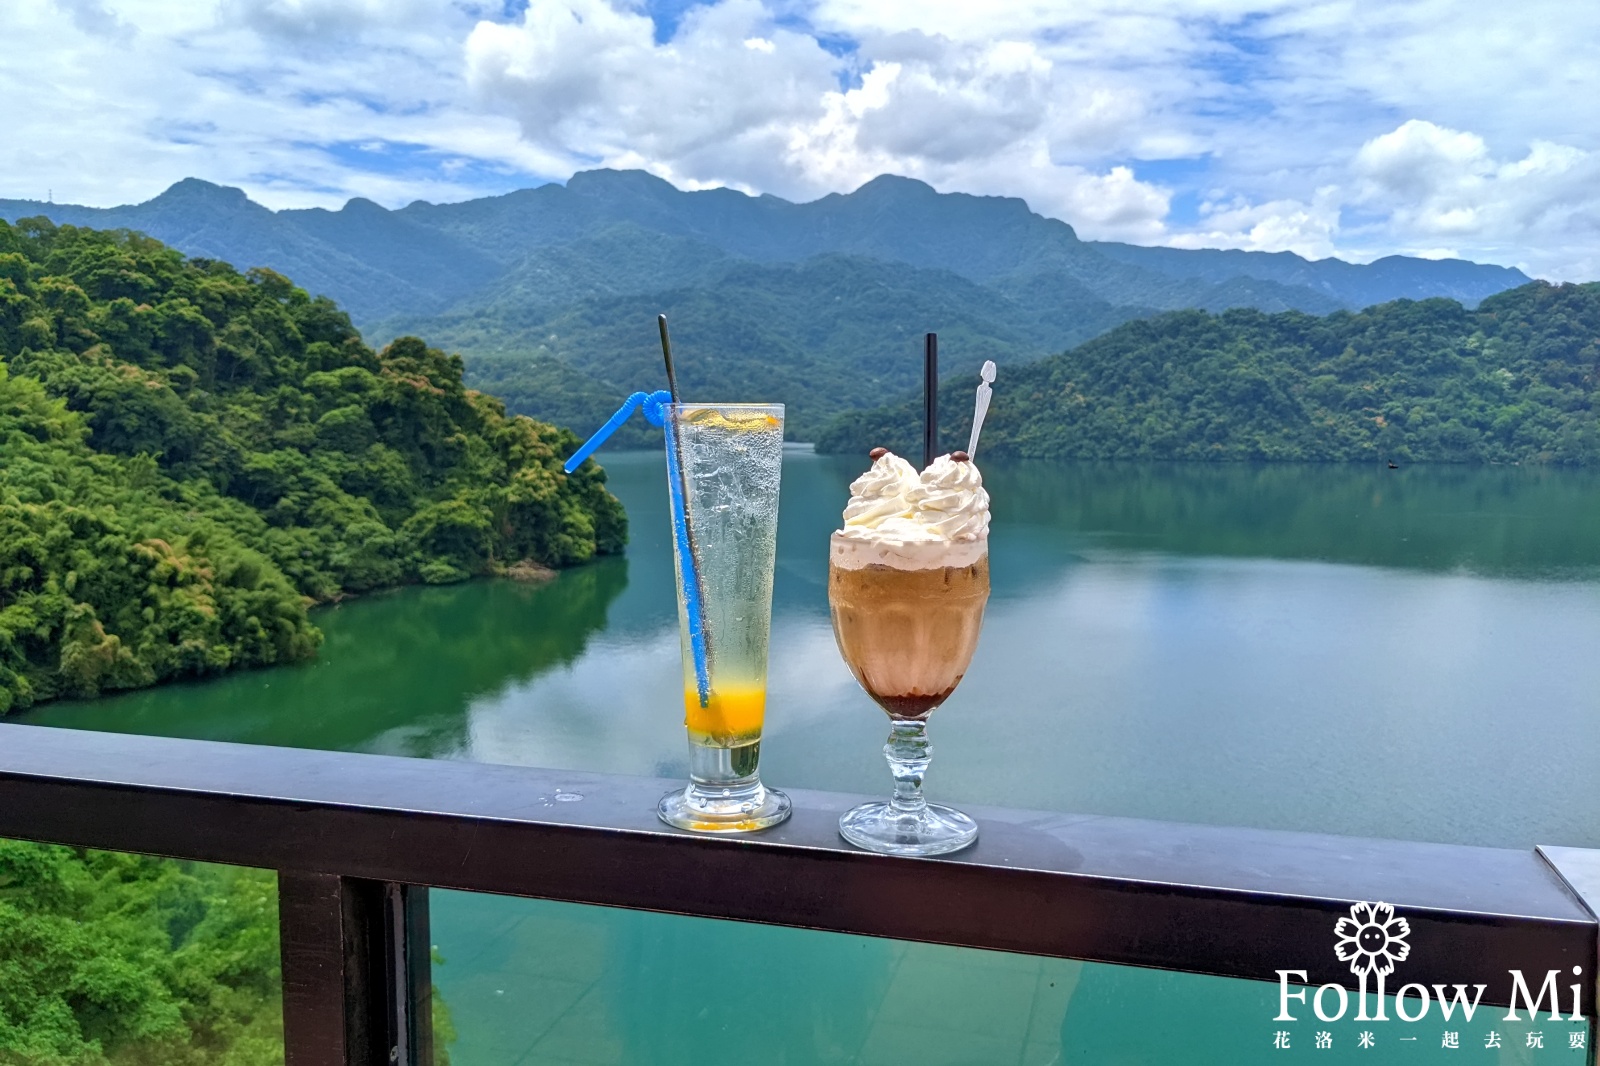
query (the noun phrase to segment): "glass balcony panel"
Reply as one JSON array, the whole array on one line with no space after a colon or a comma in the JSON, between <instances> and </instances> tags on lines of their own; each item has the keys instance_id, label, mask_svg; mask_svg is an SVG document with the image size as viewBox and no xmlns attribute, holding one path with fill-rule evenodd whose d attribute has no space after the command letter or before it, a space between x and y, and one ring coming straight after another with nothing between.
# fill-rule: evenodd
<instances>
[{"instance_id":1,"label":"glass balcony panel","mask_svg":"<svg viewBox=\"0 0 1600 1066\"><path fill-rule=\"evenodd\" d=\"M1588 1020L1505 1021L1506 1009L1481 1005L1467 1021L1457 1007L1447 1022L1434 1001L1415 1023L1403 1020L1391 995L1379 1021L1376 996L1361 1021L1353 993L1339 1021L1318 1020L1311 1002L1290 1001L1292 1021L1279 1021L1280 987L1271 983L541 901L434 891L432 928L440 959L433 976L452 1017L452 1066L574 1066L578 1064L685 1063L714 1066L772 1063L787 1066L1047 1066L1051 1064L1233 1066L1295 1060L1376 1063L1454 1062L1463 1054L1488 1063L1585 1063L1591 1038ZM1337 1015L1338 996L1331 991L1323 997L1324 1014ZM1420 1014L1414 994L1403 1004L1406 1016Z\"/></svg>"},{"instance_id":2,"label":"glass balcony panel","mask_svg":"<svg viewBox=\"0 0 1600 1066\"><path fill-rule=\"evenodd\" d=\"M128 853L84 850L0 838L0 1063L66 1066L277 1066L284 1061L276 874L270 871L168 860Z\"/></svg>"}]
</instances>

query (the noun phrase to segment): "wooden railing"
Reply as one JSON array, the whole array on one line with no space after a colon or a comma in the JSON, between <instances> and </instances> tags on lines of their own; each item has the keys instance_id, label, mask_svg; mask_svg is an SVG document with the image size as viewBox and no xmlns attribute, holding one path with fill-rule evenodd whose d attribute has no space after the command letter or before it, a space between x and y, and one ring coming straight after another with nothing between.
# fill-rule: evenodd
<instances>
[{"instance_id":1,"label":"wooden railing","mask_svg":"<svg viewBox=\"0 0 1600 1066\"><path fill-rule=\"evenodd\" d=\"M1386 901L1406 916L1411 928L1407 982L1487 984L1484 1003L1510 1003L1509 971L1584 973L1581 1013L1593 1017L1600 927L1589 907L1600 900L1600 852L1560 848L1514 850L1414 843L1005 809L970 808L982 829L974 849L943 859L905 859L862 853L837 838L836 817L860 797L792 789L793 820L749 838L712 838L675 831L655 820L655 802L672 782L596 774L111 734L0 724L0 836L274 869L279 873L287 1066L430 1064L427 888L439 887L1265 980L1286 968L1307 971L1307 983L1357 984L1332 951L1333 923L1356 901Z\"/></svg>"}]
</instances>

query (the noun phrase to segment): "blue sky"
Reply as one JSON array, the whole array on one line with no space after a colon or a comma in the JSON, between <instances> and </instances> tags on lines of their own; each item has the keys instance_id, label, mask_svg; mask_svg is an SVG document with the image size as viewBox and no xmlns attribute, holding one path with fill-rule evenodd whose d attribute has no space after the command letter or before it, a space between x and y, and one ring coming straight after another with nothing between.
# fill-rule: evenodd
<instances>
[{"instance_id":1,"label":"blue sky","mask_svg":"<svg viewBox=\"0 0 1600 1066\"><path fill-rule=\"evenodd\" d=\"M1531 0L1513 6L1442 0L985 0L278 0L8 0L0 9L0 196L105 204L144 200L186 175L238 186L269 207L336 206L357 195L394 207L415 199L456 200L557 180L592 166L641 167L687 188L726 186L801 200L854 188L879 173L910 174L946 191L1018 196L1089 237L1181 246L1239 247L1365 260L1396 252L1507 263L1556 280L1600 278L1600 70L1587 51L1600 36L1600 5Z\"/></svg>"}]
</instances>

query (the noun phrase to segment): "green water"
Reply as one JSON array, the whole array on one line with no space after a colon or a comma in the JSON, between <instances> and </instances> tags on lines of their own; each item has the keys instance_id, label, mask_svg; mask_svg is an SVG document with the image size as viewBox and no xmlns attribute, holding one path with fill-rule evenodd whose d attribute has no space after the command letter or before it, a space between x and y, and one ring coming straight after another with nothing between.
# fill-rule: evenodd
<instances>
[{"instance_id":1,"label":"green water","mask_svg":"<svg viewBox=\"0 0 1600 1066\"><path fill-rule=\"evenodd\" d=\"M932 794L944 800L1514 847L1600 844L1600 475L1530 469L1032 464L986 468L994 503L991 606L981 647L964 685L933 720ZM1240 1062L1312 1055L1313 1032L1302 1024L1289 1053L1271 1050L1275 989L1247 983L439 892L434 906L441 984L461 1024L457 1063L679 1062L836 1062L1147 1062L1163 1047L1191 1062ZM606 463L634 524L629 554L530 587L495 581L374 596L318 612L327 640L318 663L38 710L27 721L84 728L673 776L686 768L663 464L653 454L608 457ZM875 793L886 789L882 716L858 691L834 650L825 603L826 539L860 463L789 451L785 460L764 777L775 784ZM685 983L696 968L713 967L748 995L719 1004ZM1489 1061L1582 1061L1560 1032L1560 1047L1540 1053L1519 1047ZM1133 1021L1155 996L1171 1026ZM1423 1053L1392 1029L1393 1062Z\"/></svg>"},{"instance_id":2,"label":"green water","mask_svg":"<svg viewBox=\"0 0 1600 1066\"><path fill-rule=\"evenodd\" d=\"M932 791L950 800L1514 847L1600 844L1600 476L1580 472L1512 469L1125 465L991 467L993 596L982 643L966 682L933 720ZM327 639L318 663L45 708L25 720L97 729L671 776L684 772L678 646L662 463L655 455L610 456L611 483L634 517L630 555L566 573L546 586L484 582L371 596L317 613ZM876 793L888 780L879 752L886 722L858 690L834 648L824 599L827 539L858 463L790 451L785 464L764 775L775 784Z\"/></svg>"}]
</instances>

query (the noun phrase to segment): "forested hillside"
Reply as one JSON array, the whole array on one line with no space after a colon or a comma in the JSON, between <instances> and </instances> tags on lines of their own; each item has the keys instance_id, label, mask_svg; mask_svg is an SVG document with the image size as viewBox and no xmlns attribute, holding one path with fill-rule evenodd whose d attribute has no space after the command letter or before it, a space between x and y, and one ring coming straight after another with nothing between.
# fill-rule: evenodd
<instances>
[{"instance_id":1,"label":"forested hillside","mask_svg":"<svg viewBox=\"0 0 1600 1066\"><path fill-rule=\"evenodd\" d=\"M272 872L0 840L0 1064L7 1066L282 1066L284 1059L276 881ZM432 1006L436 1066L450 1066L448 1046L455 1034L450 1014L435 990Z\"/></svg>"},{"instance_id":2,"label":"forested hillside","mask_svg":"<svg viewBox=\"0 0 1600 1066\"><path fill-rule=\"evenodd\" d=\"M238 667L297 661L314 655L320 635L307 618L307 604L404 582L450 582L526 560L557 568L622 548L625 517L592 464L568 479L559 464L577 443L571 432L506 414L500 402L463 387L460 361L408 336L375 353L330 300L310 297L278 274L185 257L147 237L32 221L0 226L0 712L63 695L88 695Z\"/></svg>"},{"instance_id":3,"label":"forested hillside","mask_svg":"<svg viewBox=\"0 0 1600 1066\"><path fill-rule=\"evenodd\" d=\"M1187 310L1129 323L1061 355L1002 371L980 446L984 455L1050 458L1140 459L1600 463L1600 283L1556 286L1534 283L1488 298L1472 311L1451 300L1402 301L1326 316L1234 310L1217 315ZM909 397L897 405L840 417L819 439L820 450L913 449L920 438L920 401ZM967 439L975 380L947 379L939 393L950 448Z\"/></svg>"},{"instance_id":4,"label":"forested hillside","mask_svg":"<svg viewBox=\"0 0 1600 1066\"><path fill-rule=\"evenodd\" d=\"M1126 321L1174 309L1331 312L1398 298L1450 297L1468 304L1528 280L1520 271L1499 266L1394 256L1366 265L1280 253L1152 248L1081 240L1068 223L1034 213L1021 199L941 193L921 181L883 174L855 190L804 203L722 189L687 191L641 171L599 170L577 173L567 182L452 204L414 203L394 211L358 198L335 210L270 210L235 190L188 178L143 204L106 208L0 200L0 218L46 215L59 222L140 229L188 253L276 270L339 301L371 339L417 334L464 356L468 383L499 395L514 412L586 429L608 417L620 396L647 386L638 368L655 365L653 317L663 310L673 317L690 399L786 399L790 438L808 440L839 412L875 405L917 380L922 333L947 336L950 368L1024 363L1080 343ZM623 442L643 443L643 431L630 426Z\"/></svg>"},{"instance_id":5,"label":"forested hillside","mask_svg":"<svg viewBox=\"0 0 1600 1066\"><path fill-rule=\"evenodd\" d=\"M734 260L706 266L697 282L647 294L607 293L553 308L529 291L505 295L485 307L438 317L429 323L430 335L454 349L474 352L466 368L469 382L503 399L512 410L534 411L568 425L598 425L615 408L618 397L659 383L661 358L654 317L663 311L670 319L685 397L783 401L787 407L786 430L790 439L811 440L836 413L911 388L920 378L922 337L936 327L949 353L949 368L976 370L986 358L1008 364L1043 357L1054 343L1087 339L1122 321L1154 310L1116 308L1097 298L1062 292L1053 299L1018 299L945 270L930 270L856 257L824 256L797 264L760 264ZM641 424L626 428L622 443L656 441Z\"/></svg>"},{"instance_id":6,"label":"forested hillside","mask_svg":"<svg viewBox=\"0 0 1600 1066\"><path fill-rule=\"evenodd\" d=\"M275 1066L283 1061L275 883L270 872L188 864L0 840L0 1063L33 1066Z\"/></svg>"}]
</instances>

